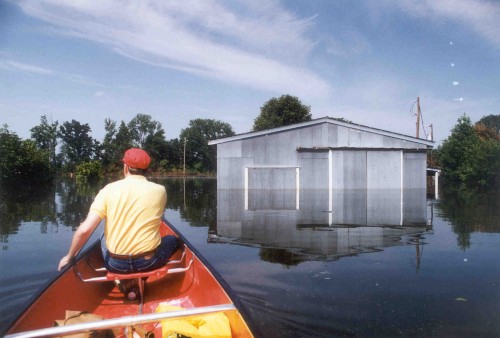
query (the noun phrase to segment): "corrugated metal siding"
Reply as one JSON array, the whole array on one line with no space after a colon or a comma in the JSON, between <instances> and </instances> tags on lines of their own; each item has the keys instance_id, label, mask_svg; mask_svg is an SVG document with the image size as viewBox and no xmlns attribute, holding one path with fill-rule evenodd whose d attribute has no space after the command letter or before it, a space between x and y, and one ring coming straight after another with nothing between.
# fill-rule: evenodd
<instances>
[{"instance_id":1,"label":"corrugated metal siding","mask_svg":"<svg viewBox=\"0 0 500 338\"><path fill-rule=\"evenodd\" d=\"M401 151L367 151L367 189L399 189L401 186Z\"/></svg>"},{"instance_id":2,"label":"corrugated metal siding","mask_svg":"<svg viewBox=\"0 0 500 338\"><path fill-rule=\"evenodd\" d=\"M427 153L416 153L408 152L404 154L404 180L403 185L404 189L403 202L403 224L421 224L426 222L426 217L427 213L426 206L426 185L422 185L422 182L426 182L426 163Z\"/></svg>"},{"instance_id":3,"label":"corrugated metal siding","mask_svg":"<svg viewBox=\"0 0 500 338\"><path fill-rule=\"evenodd\" d=\"M402 160L400 149L422 149L422 144L384 135L328 123L304 127L217 144L218 161L217 166L218 189L244 189L244 171L246 167L269 166L295 166L300 168L300 176L301 188L310 189L324 189L330 186L335 189L396 189L401 187L416 188L425 188L426 153L405 153ZM327 151L314 153L298 152L296 148L341 148L344 147L358 148L361 150L339 149L332 149L331 157L332 161L331 173L328 172L330 162Z\"/></svg>"},{"instance_id":4,"label":"corrugated metal siding","mask_svg":"<svg viewBox=\"0 0 500 338\"><path fill-rule=\"evenodd\" d=\"M365 151L333 150L332 169L333 189L366 189L367 185L367 152Z\"/></svg>"},{"instance_id":5,"label":"corrugated metal siding","mask_svg":"<svg viewBox=\"0 0 500 338\"><path fill-rule=\"evenodd\" d=\"M328 189L328 152L305 152L300 154L300 187L303 189Z\"/></svg>"},{"instance_id":6,"label":"corrugated metal siding","mask_svg":"<svg viewBox=\"0 0 500 338\"><path fill-rule=\"evenodd\" d=\"M248 189L293 189L291 190L297 189L296 182L296 168L295 167L291 168L248 168Z\"/></svg>"},{"instance_id":7,"label":"corrugated metal siding","mask_svg":"<svg viewBox=\"0 0 500 338\"><path fill-rule=\"evenodd\" d=\"M404 154L404 178L403 187L406 189L417 189L422 188L421 182L426 180L426 153L416 153L408 152Z\"/></svg>"}]
</instances>

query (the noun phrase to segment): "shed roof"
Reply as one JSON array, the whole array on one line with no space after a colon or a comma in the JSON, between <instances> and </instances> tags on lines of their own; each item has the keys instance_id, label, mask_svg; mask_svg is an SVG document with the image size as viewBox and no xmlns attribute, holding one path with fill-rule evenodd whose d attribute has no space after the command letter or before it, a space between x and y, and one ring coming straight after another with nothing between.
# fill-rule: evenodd
<instances>
[{"instance_id":1,"label":"shed roof","mask_svg":"<svg viewBox=\"0 0 500 338\"><path fill-rule=\"evenodd\" d=\"M423 139L379 129L352 123L342 121L327 116L324 117L305 122L290 125L276 128L253 132L244 133L224 138L209 141L209 145L213 145L261 136L278 133L285 131L290 130L312 126L325 123L333 124L353 129L391 137L399 139L423 144L432 148L435 142Z\"/></svg>"}]
</instances>

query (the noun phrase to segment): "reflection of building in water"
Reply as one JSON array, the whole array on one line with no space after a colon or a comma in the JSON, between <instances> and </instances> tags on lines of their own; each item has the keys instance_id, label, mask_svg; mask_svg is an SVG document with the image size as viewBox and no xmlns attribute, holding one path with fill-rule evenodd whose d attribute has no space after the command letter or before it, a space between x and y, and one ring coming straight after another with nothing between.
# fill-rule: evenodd
<instances>
[{"instance_id":1,"label":"reflection of building in water","mask_svg":"<svg viewBox=\"0 0 500 338\"><path fill-rule=\"evenodd\" d=\"M210 241L227 241L248 245L256 245L268 248L284 249L300 257L299 260L332 259L361 252L373 251L388 246L401 244L401 236L421 234L427 230L427 209L424 189L417 191L412 190L402 191L395 189L383 190L353 190L332 192L328 190L302 190L298 192L294 190L217 190L217 227Z\"/></svg>"}]
</instances>

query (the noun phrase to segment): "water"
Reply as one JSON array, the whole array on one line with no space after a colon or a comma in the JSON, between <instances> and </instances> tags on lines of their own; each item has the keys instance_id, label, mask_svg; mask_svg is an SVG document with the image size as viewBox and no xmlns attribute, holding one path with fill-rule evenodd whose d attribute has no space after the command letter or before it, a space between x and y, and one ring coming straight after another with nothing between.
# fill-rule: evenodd
<instances>
[{"instance_id":1,"label":"water","mask_svg":"<svg viewBox=\"0 0 500 338\"><path fill-rule=\"evenodd\" d=\"M269 192L217 191L215 179L193 180L166 179L157 181L166 186L168 195L166 216L211 263L239 296L254 322L265 337L472 337L500 337L500 266L498 257L500 246L499 197L472 193L442 194L440 201L422 198L421 192L367 191L332 192L324 191L275 191ZM57 262L66 253L74 230L84 218L98 187L78 186L70 181L59 181L55 187L36 193L4 192L0 204L1 245L0 258L0 333L42 286L57 274Z\"/></svg>"}]
</instances>

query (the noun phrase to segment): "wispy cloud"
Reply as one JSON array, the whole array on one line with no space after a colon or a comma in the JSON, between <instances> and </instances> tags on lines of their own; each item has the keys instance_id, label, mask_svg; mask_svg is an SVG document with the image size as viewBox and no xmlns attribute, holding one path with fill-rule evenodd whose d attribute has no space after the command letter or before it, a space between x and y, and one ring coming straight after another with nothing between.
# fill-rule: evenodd
<instances>
[{"instance_id":1,"label":"wispy cloud","mask_svg":"<svg viewBox=\"0 0 500 338\"><path fill-rule=\"evenodd\" d=\"M33 65L15 61L11 60L4 60L2 68L6 69L17 70L30 73L46 75L50 75L54 73L51 69L49 69Z\"/></svg>"},{"instance_id":2,"label":"wispy cloud","mask_svg":"<svg viewBox=\"0 0 500 338\"><path fill-rule=\"evenodd\" d=\"M409 14L415 16L437 20L447 19L456 21L468 26L496 48L500 49L500 2L496 1L482 0L442 0L438 1L434 0L402 0L400 1L390 2L391 6L395 4Z\"/></svg>"},{"instance_id":3,"label":"wispy cloud","mask_svg":"<svg viewBox=\"0 0 500 338\"><path fill-rule=\"evenodd\" d=\"M330 86L323 78L309 69L306 60L316 43L307 36L315 18L301 18L283 8L278 2L261 0L245 0L233 2L205 1L130 1L106 0L93 2L46 0L20 2L21 6L26 13L57 27L60 33L90 40L107 46L126 56L143 62L255 88L278 92L299 93L305 96L325 96L330 90Z\"/></svg>"},{"instance_id":4,"label":"wispy cloud","mask_svg":"<svg viewBox=\"0 0 500 338\"><path fill-rule=\"evenodd\" d=\"M18 71L37 75L52 76L60 78L69 81L91 86L100 87L105 87L105 86L92 80L87 77L80 75L61 72L48 68L37 65L27 63L13 60L9 59L0 59L0 69L11 71Z\"/></svg>"}]
</instances>

